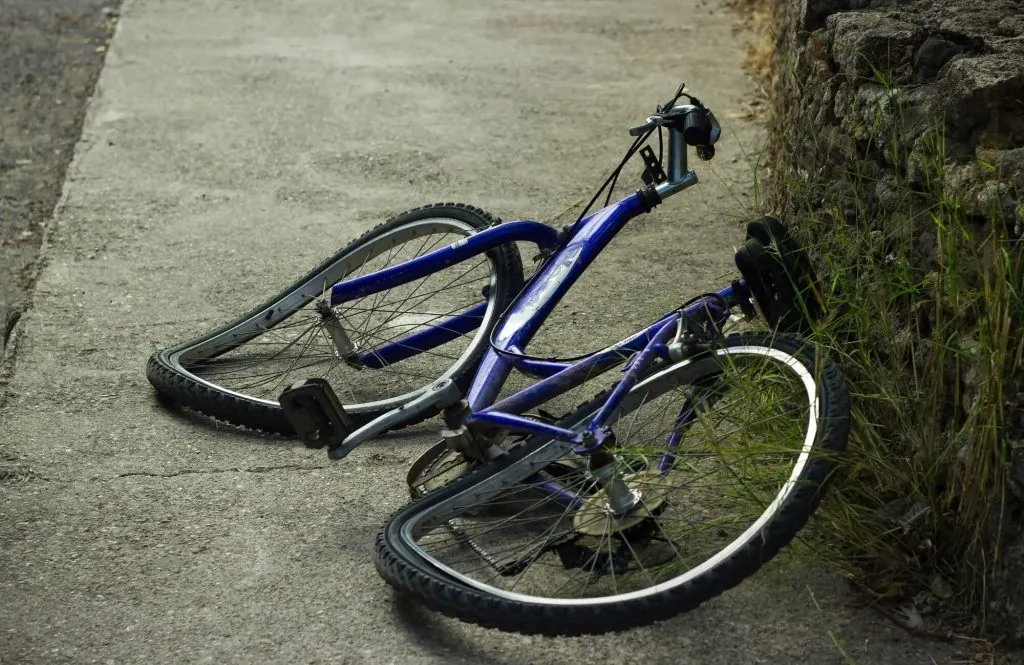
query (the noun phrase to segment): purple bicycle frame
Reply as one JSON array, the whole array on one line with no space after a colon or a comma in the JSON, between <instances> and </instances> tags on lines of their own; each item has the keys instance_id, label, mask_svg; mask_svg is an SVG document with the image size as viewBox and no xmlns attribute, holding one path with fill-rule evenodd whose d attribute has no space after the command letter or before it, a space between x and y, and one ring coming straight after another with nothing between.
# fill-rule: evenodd
<instances>
[{"instance_id":1,"label":"purple bicycle frame","mask_svg":"<svg viewBox=\"0 0 1024 665\"><path fill-rule=\"evenodd\" d=\"M336 284L329 293L332 306L406 284L510 242L525 241L534 243L544 252L553 252L546 263L508 308L492 333L493 347L488 349L479 364L466 398L469 408L463 424L492 426L515 432L536 435L582 445L586 434L598 432L649 365L658 357L667 357L667 344L674 335L681 312L670 312L653 324L622 341L573 364L523 358L523 351L565 293L629 220L651 209L643 195L639 192L583 218L566 233L565 239L547 225L528 221L507 222L483 230L440 249L376 273ZM622 362L631 357L622 378L584 431L578 432L523 417L523 413L575 387ZM478 327L487 305L485 301L434 326L376 348L360 357L365 366L379 368L443 344ZM718 292L717 297L702 298L682 311L685 316L721 324L730 316L730 307L743 298L750 298L742 279ZM539 382L497 403L493 402L513 368L541 378Z\"/></svg>"}]
</instances>

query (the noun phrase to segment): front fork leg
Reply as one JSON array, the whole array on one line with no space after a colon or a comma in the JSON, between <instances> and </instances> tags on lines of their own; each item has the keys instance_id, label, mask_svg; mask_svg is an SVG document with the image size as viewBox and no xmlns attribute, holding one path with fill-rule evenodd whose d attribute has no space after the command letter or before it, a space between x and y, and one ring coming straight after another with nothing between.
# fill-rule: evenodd
<instances>
[{"instance_id":1,"label":"front fork leg","mask_svg":"<svg viewBox=\"0 0 1024 665\"><path fill-rule=\"evenodd\" d=\"M334 311L324 298L316 301L315 308L321 318L321 322L335 348L337 355L347 364L358 369L362 368L358 346L351 340Z\"/></svg>"}]
</instances>

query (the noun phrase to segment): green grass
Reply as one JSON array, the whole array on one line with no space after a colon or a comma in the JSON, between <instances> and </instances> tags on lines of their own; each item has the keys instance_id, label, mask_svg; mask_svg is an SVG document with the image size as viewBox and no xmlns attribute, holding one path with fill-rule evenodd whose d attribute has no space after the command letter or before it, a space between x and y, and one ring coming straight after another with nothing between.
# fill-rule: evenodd
<instances>
[{"instance_id":1,"label":"green grass","mask_svg":"<svg viewBox=\"0 0 1024 665\"><path fill-rule=\"evenodd\" d=\"M768 185L800 213L786 221L810 251L819 273L826 314L813 334L836 354L850 385L854 420L850 452L816 521L829 557L839 562L868 593L879 598L912 599L941 625L984 635L999 630L988 614L1008 504L1007 398L1015 380L1024 373L1024 265L1020 240L1011 238L1007 222L995 208L985 218L967 212L959 194L942 187L948 163L941 119L918 141L916 151L892 155L898 179L887 183L891 205L876 207L875 181L856 160L828 182L779 177ZM901 91L878 72L875 80L885 88L887 102L876 108L866 150L899 148L904 124ZM913 182L905 177L911 161L918 173Z\"/></svg>"}]
</instances>

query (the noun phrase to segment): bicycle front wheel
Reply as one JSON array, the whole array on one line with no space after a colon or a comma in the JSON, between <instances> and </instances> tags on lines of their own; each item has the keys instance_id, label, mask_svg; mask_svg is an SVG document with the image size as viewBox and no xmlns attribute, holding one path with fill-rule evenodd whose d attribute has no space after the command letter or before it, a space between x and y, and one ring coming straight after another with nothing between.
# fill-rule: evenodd
<instances>
[{"instance_id":1,"label":"bicycle front wheel","mask_svg":"<svg viewBox=\"0 0 1024 665\"><path fill-rule=\"evenodd\" d=\"M362 423L410 401L436 380L450 378L464 389L488 342L488 335L500 315L523 286L522 264L515 244L508 244L403 285L330 308L324 302L331 287L338 282L370 274L441 248L500 221L484 212L461 204L430 205L398 215L351 243L281 293L239 319L197 339L153 354L147 366L147 376L157 390L200 412L241 426L289 435L293 431L278 403L279 394L295 381L314 377L327 378L354 421Z\"/></svg>"},{"instance_id":2,"label":"bicycle front wheel","mask_svg":"<svg viewBox=\"0 0 1024 665\"><path fill-rule=\"evenodd\" d=\"M377 568L388 583L446 614L478 624L527 633L570 635L614 631L647 624L681 613L741 582L777 553L798 532L818 505L838 454L845 446L849 430L848 397L840 372L806 343L791 338L745 334L728 337L708 352L668 366L637 383L611 418L613 463L595 471L564 442L533 440L504 458L426 496L397 512L385 525L377 540ZM563 427L583 429L607 398L604 394L562 420ZM605 488L610 466L629 490L630 502L614 504Z\"/></svg>"}]
</instances>

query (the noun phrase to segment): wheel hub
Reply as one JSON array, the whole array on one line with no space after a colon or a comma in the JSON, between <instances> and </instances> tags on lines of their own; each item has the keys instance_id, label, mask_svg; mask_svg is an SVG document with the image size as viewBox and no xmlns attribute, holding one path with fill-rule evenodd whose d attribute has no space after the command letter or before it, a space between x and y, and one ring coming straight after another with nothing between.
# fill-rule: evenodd
<instances>
[{"instance_id":1,"label":"wheel hub","mask_svg":"<svg viewBox=\"0 0 1024 665\"><path fill-rule=\"evenodd\" d=\"M577 532L586 536L602 537L619 533L636 526L646 519L655 516L664 505L667 488L658 486L665 481L663 475L656 471L647 470L624 475L623 480L636 499L632 507L620 515L616 515L604 493L599 492L583 500L583 504L577 511L574 517L574 527Z\"/></svg>"}]
</instances>

